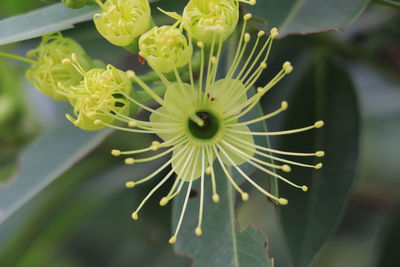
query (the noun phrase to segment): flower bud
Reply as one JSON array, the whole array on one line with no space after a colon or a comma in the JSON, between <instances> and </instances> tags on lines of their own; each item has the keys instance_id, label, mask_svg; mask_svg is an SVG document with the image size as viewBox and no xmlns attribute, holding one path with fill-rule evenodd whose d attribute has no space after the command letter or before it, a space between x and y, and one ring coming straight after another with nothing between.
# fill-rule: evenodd
<instances>
[{"instance_id":1,"label":"flower bud","mask_svg":"<svg viewBox=\"0 0 400 267\"><path fill-rule=\"evenodd\" d=\"M149 30L153 24L151 16L151 12L148 0L108 0L103 4L100 0L96 0L103 12L95 15L93 19L99 33L111 43L117 46L129 46L142 34Z\"/></svg>"},{"instance_id":2,"label":"flower bud","mask_svg":"<svg viewBox=\"0 0 400 267\"><path fill-rule=\"evenodd\" d=\"M84 130L91 131L99 130L105 127L105 124L111 124L115 121L117 116L121 115L126 116L129 114L129 100L124 96L130 94L132 87L131 82L126 73L108 64L107 69L96 68L92 69L85 74L83 81L77 86L70 87L70 89L76 97L70 97L70 102L74 109L74 113L76 119L71 116L67 115L67 118L77 126Z\"/></svg>"},{"instance_id":3,"label":"flower bud","mask_svg":"<svg viewBox=\"0 0 400 267\"><path fill-rule=\"evenodd\" d=\"M154 27L148 32L142 35L139 40L139 54L146 59L149 65L156 71L163 73L171 72L175 69L185 65L192 59L193 48L190 42L186 38L180 29L178 29L174 26L164 26L160 27Z\"/></svg>"},{"instance_id":4,"label":"flower bud","mask_svg":"<svg viewBox=\"0 0 400 267\"><path fill-rule=\"evenodd\" d=\"M33 58L36 62L27 70L26 75L28 79L32 82L39 91L49 96L56 101L66 101L67 97L64 95L59 93L58 83L61 83L65 87L67 87L79 84L82 79L82 77L76 69L70 64L62 64L62 62L65 58L70 57L73 52L79 57L79 62L83 69L87 70L91 67L92 63L90 59L80 45L72 39L63 37L60 33L56 34L48 35L43 36L42 41L38 48L32 50L27 53L27 56Z\"/></svg>"},{"instance_id":5,"label":"flower bud","mask_svg":"<svg viewBox=\"0 0 400 267\"><path fill-rule=\"evenodd\" d=\"M239 18L238 1L234 0L190 0L183 12L183 23L186 30L190 32L195 39L202 42L207 45L212 44L214 37L216 41L223 41L227 40L234 30L238 22Z\"/></svg>"}]
</instances>

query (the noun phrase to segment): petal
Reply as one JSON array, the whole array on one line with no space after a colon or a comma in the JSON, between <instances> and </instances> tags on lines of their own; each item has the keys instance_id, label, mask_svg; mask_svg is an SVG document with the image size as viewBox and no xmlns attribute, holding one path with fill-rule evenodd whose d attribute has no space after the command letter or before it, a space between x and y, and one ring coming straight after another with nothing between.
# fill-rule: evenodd
<instances>
[{"instance_id":1,"label":"petal","mask_svg":"<svg viewBox=\"0 0 400 267\"><path fill-rule=\"evenodd\" d=\"M215 97L214 101L219 104L220 104L223 109L227 112L246 102L247 98L247 93L245 86L240 81L232 79L222 79L215 82L210 88L210 93L211 97Z\"/></svg>"},{"instance_id":2,"label":"petal","mask_svg":"<svg viewBox=\"0 0 400 267\"><path fill-rule=\"evenodd\" d=\"M152 113L149 118L150 122L155 123L165 123L166 121L166 117L161 115L162 114L171 114L163 107L161 107L156 110L159 112L155 113ZM157 135L162 139L165 141L171 140L172 138L176 137L177 134L175 133L158 133ZM171 129L171 126L163 126L155 125L154 128L165 129Z\"/></svg>"},{"instance_id":3,"label":"petal","mask_svg":"<svg viewBox=\"0 0 400 267\"><path fill-rule=\"evenodd\" d=\"M194 114L194 107L197 99L195 91L192 86L186 83L172 83L167 89L164 98L164 103L165 101L164 107L172 113L179 117L189 114Z\"/></svg>"}]
</instances>

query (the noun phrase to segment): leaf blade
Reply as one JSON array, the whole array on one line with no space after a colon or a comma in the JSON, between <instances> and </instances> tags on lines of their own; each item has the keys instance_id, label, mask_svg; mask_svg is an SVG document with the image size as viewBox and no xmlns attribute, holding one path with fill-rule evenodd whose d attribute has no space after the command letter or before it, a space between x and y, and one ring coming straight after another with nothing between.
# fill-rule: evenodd
<instances>
[{"instance_id":1,"label":"leaf blade","mask_svg":"<svg viewBox=\"0 0 400 267\"><path fill-rule=\"evenodd\" d=\"M20 169L12 181L0 188L0 223L6 219L34 196L86 154L97 146L112 131L106 130L93 133L85 132L71 125L65 119L61 123L52 128L32 144L22 155L20 162Z\"/></svg>"},{"instance_id":2,"label":"leaf blade","mask_svg":"<svg viewBox=\"0 0 400 267\"><path fill-rule=\"evenodd\" d=\"M289 205L280 210L283 227L289 246L295 266L303 267L308 265L338 223L345 208L355 179L355 169L357 160L358 146L359 116L357 100L353 85L347 73L334 64L330 63L326 67L316 64L315 71L309 70L292 96L291 107L288 111L285 128L295 128L309 123L313 118L317 120L322 119L326 122L324 127L315 132L304 133L298 136L286 136L280 139L280 143L283 150L305 151L310 150L325 150L326 155L323 159L324 167L320 170L297 168L293 170L295 183L308 185L310 190L306 193L297 191L289 186L282 184L279 189L289 200ZM311 103L316 104L304 106L304 103Z\"/></svg>"},{"instance_id":3,"label":"leaf blade","mask_svg":"<svg viewBox=\"0 0 400 267\"><path fill-rule=\"evenodd\" d=\"M2 45L16 42L41 36L45 34L70 28L75 24L81 22L91 20L93 16L99 9L97 6L89 6L76 10L70 9L66 7L61 3L58 3L23 14L8 18L0 21L0 45Z\"/></svg>"},{"instance_id":4,"label":"leaf blade","mask_svg":"<svg viewBox=\"0 0 400 267\"><path fill-rule=\"evenodd\" d=\"M351 1L341 0L333 2L328 0L286 0L280 1L275 0L271 1L258 1L256 5L252 7L246 7L248 10L270 27L277 27L282 37L289 34L306 34L332 30L342 30L348 26L362 13L369 3L369 0L359 0Z\"/></svg>"}]
</instances>

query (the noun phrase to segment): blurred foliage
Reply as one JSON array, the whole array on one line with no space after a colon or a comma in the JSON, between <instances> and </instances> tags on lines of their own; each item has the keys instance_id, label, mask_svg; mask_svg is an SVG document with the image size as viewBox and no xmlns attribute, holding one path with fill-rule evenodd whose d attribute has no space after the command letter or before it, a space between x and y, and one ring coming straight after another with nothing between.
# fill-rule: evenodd
<instances>
[{"instance_id":1,"label":"blurred foliage","mask_svg":"<svg viewBox=\"0 0 400 267\"><path fill-rule=\"evenodd\" d=\"M138 222L133 223L129 217L132 210L154 184L150 183L130 191L124 188L124 182L130 178L144 176L158 166L160 162L131 167L123 166L109 155L110 149L117 147L133 147L149 141L141 136L115 133L92 152L97 143L89 138L94 145L81 150L81 154L59 172L51 174L51 185L43 184L37 194L30 194L14 213L0 225L0 265L25 267L40 266L189 266L198 259L196 266L232 266L233 243L237 242L240 267L264 266L272 261L258 262L258 258L273 258L276 267L322 266L331 267L341 266L364 267L399 266L396 250L398 242L400 171L398 162L400 147L400 49L400 15L395 1L375 1L389 6L372 5L364 10L370 1L304 1L286 0L281 2L260 0L260 6L252 10L258 18L256 27L269 27L276 24L283 25L285 34L318 32L338 28L344 31L303 35L290 35L275 43L268 64L269 70L259 82L268 81L285 59L293 61L295 72L264 97L262 105L264 112L269 112L282 100L289 100L289 110L284 116L268 121L268 129L291 128L322 118L328 123L322 133L301 134L290 139L271 139L271 146L292 151L303 150L326 149L323 172L293 169L295 182L309 185L310 193L300 193L279 184L279 192L289 198L290 206L277 208L258 193L252 192L249 202L242 204L232 192L226 195L226 202L217 207L210 203L206 224L203 240L194 236L193 231L198 196L194 196L182 234L182 243L177 242L176 251L190 254L192 258L176 256L168 242L171 225L176 223L176 209L183 199L177 200L173 207L158 207L158 201L150 202ZM64 106L50 106L48 101L31 96L31 88L26 86L23 65L7 60L0 60L0 181L7 181L16 170L18 157L22 156L39 142L51 145L45 133L62 131L57 120L63 120ZM124 68L139 67L137 56L110 45L98 35L91 22L76 24L75 29L66 31L66 35L78 40L91 56ZM42 1L10 1L0 1L0 18L6 18L44 6ZM155 1L152 7L155 23L169 22L155 7L180 12L187 1L165 1ZM38 40L29 40L12 45L2 46L1 50L21 54L34 46ZM44 106L57 116L54 122L41 122L41 110ZM252 172L252 177L267 185L265 175ZM72 134L61 139L81 147ZM39 22L50 24L59 18L50 15ZM255 225L268 235L268 241L258 229L250 228L241 233L248 225ZM161 190L153 199L157 200L166 193ZM46 157L53 157L51 150L43 150ZM40 175L32 182L41 183L44 178ZM232 233L237 234L235 242L231 239ZM41 138L32 141L42 131ZM15 195L14 204L21 200ZM42 165L50 171L53 166ZM203 246L210 250L205 254ZM37 160L46 160L42 155Z\"/></svg>"}]
</instances>

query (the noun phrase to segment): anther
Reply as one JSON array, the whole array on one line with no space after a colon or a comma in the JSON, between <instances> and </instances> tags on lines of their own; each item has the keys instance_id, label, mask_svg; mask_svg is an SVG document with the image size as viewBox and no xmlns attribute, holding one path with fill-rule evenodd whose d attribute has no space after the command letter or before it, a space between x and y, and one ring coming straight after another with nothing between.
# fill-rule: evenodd
<instances>
[{"instance_id":1,"label":"anther","mask_svg":"<svg viewBox=\"0 0 400 267\"><path fill-rule=\"evenodd\" d=\"M283 68L286 74L288 74L292 72L293 68L290 62L288 61L287 61L283 64Z\"/></svg>"},{"instance_id":2,"label":"anther","mask_svg":"<svg viewBox=\"0 0 400 267\"><path fill-rule=\"evenodd\" d=\"M125 183L125 186L128 188L133 188L135 186L135 182L133 181L129 181Z\"/></svg>"},{"instance_id":3,"label":"anther","mask_svg":"<svg viewBox=\"0 0 400 267\"><path fill-rule=\"evenodd\" d=\"M324 123L322 120L320 121L315 122L314 126L317 128L319 128L323 127Z\"/></svg>"},{"instance_id":4,"label":"anther","mask_svg":"<svg viewBox=\"0 0 400 267\"><path fill-rule=\"evenodd\" d=\"M113 149L111 152L112 155L115 156L119 156L121 153L121 151L116 149Z\"/></svg>"},{"instance_id":5,"label":"anther","mask_svg":"<svg viewBox=\"0 0 400 267\"><path fill-rule=\"evenodd\" d=\"M211 58L211 62L214 66L215 65L217 61L215 56L212 56Z\"/></svg>"},{"instance_id":6,"label":"anther","mask_svg":"<svg viewBox=\"0 0 400 267\"><path fill-rule=\"evenodd\" d=\"M98 120L98 119L94 121L94 124L97 125L101 124L101 120Z\"/></svg>"},{"instance_id":7,"label":"anther","mask_svg":"<svg viewBox=\"0 0 400 267\"><path fill-rule=\"evenodd\" d=\"M250 41L251 37L249 33L245 33L244 38L244 40L246 43Z\"/></svg>"},{"instance_id":8,"label":"anther","mask_svg":"<svg viewBox=\"0 0 400 267\"><path fill-rule=\"evenodd\" d=\"M163 197L160 201L159 204L160 206L164 206L167 205L169 201L167 197Z\"/></svg>"},{"instance_id":9,"label":"anther","mask_svg":"<svg viewBox=\"0 0 400 267\"><path fill-rule=\"evenodd\" d=\"M60 82L58 82L57 85L59 89L64 90L65 89L62 83Z\"/></svg>"},{"instance_id":10,"label":"anther","mask_svg":"<svg viewBox=\"0 0 400 267\"><path fill-rule=\"evenodd\" d=\"M134 212L133 212L131 216L133 220L138 220L138 215L136 211Z\"/></svg>"},{"instance_id":11,"label":"anther","mask_svg":"<svg viewBox=\"0 0 400 267\"><path fill-rule=\"evenodd\" d=\"M262 87L258 87L257 90L257 91L259 94L263 94L264 91Z\"/></svg>"},{"instance_id":12,"label":"anther","mask_svg":"<svg viewBox=\"0 0 400 267\"><path fill-rule=\"evenodd\" d=\"M77 57L75 53L72 53L71 56L72 61L75 63L77 63Z\"/></svg>"},{"instance_id":13,"label":"anther","mask_svg":"<svg viewBox=\"0 0 400 267\"><path fill-rule=\"evenodd\" d=\"M307 192L308 191L308 187L304 185L301 187L304 192Z\"/></svg>"},{"instance_id":14,"label":"anther","mask_svg":"<svg viewBox=\"0 0 400 267\"><path fill-rule=\"evenodd\" d=\"M130 165L134 164L135 160L132 158L126 158L125 160L125 164Z\"/></svg>"},{"instance_id":15,"label":"anther","mask_svg":"<svg viewBox=\"0 0 400 267\"><path fill-rule=\"evenodd\" d=\"M210 166L209 166L205 169L205 173L208 175L210 175L212 170Z\"/></svg>"},{"instance_id":16,"label":"anther","mask_svg":"<svg viewBox=\"0 0 400 267\"><path fill-rule=\"evenodd\" d=\"M322 168L323 164L321 163L319 163L314 166L315 169L319 169Z\"/></svg>"},{"instance_id":17,"label":"anther","mask_svg":"<svg viewBox=\"0 0 400 267\"><path fill-rule=\"evenodd\" d=\"M169 239L169 243L172 244L174 244L176 242L176 238L177 237L173 236Z\"/></svg>"},{"instance_id":18,"label":"anther","mask_svg":"<svg viewBox=\"0 0 400 267\"><path fill-rule=\"evenodd\" d=\"M272 39L276 38L279 34L278 30L276 29L278 28L273 27L275 28L272 28L270 32L270 36Z\"/></svg>"},{"instance_id":19,"label":"anther","mask_svg":"<svg viewBox=\"0 0 400 267\"><path fill-rule=\"evenodd\" d=\"M153 141L152 144L154 146L160 146L160 142L158 141Z\"/></svg>"},{"instance_id":20,"label":"anther","mask_svg":"<svg viewBox=\"0 0 400 267\"><path fill-rule=\"evenodd\" d=\"M278 201L279 204L282 205L287 205L288 204L288 200L284 198L279 198Z\"/></svg>"},{"instance_id":21,"label":"anther","mask_svg":"<svg viewBox=\"0 0 400 267\"><path fill-rule=\"evenodd\" d=\"M283 166L282 164L282 169L283 171L288 173L289 172L291 171L291 167L289 165L285 164Z\"/></svg>"},{"instance_id":22,"label":"anther","mask_svg":"<svg viewBox=\"0 0 400 267\"><path fill-rule=\"evenodd\" d=\"M214 203L218 203L220 200L220 198L218 194L213 194L212 197L212 199Z\"/></svg>"},{"instance_id":23,"label":"anther","mask_svg":"<svg viewBox=\"0 0 400 267\"><path fill-rule=\"evenodd\" d=\"M261 37L266 33L264 31L259 31L257 35L259 36L257 37Z\"/></svg>"},{"instance_id":24,"label":"anther","mask_svg":"<svg viewBox=\"0 0 400 267\"><path fill-rule=\"evenodd\" d=\"M264 62L263 61L260 65L260 66L262 69L266 69L267 68L267 64Z\"/></svg>"},{"instance_id":25,"label":"anther","mask_svg":"<svg viewBox=\"0 0 400 267\"><path fill-rule=\"evenodd\" d=\"M199 42L198 40L197 45L199 48L204 48L204 43L200 41Z\"/></svg>"},{"instance_id":26,"label":"anther","mask_svg":"<svg viewBox=\"0 0 400 267\"><path fill-rule=\"evenodd\" d=\"M129 127L133 128L137 126L137 125L136 121L129 121L128 124Z\"/></svg>"},{"instance_id":27,"label":"anther","mask_svg":"<svg viewBox=\"0 0 400 267\"><path fill-rule=\"evenodd\" d=\"M127 76L129 77L127 78L132 78L136 77L136 75L134 71L130 70L129 70L127 71L126 72Z\"/></svg>"},{"instance_id":28,"label":"anther","mask_svg":"<svg viewBox=\"0 0 400 267\"><path fill-rule=\"evenodd\" d=\"M317 157L324 157L325 156L325 152L323 151L318 151L315 153Z\"/></svg>"},{"instance_id":29,"label":"anther","mask_svg":"<svg viewBox=\"0 0 400 267\"><path fill-rule=\"evenodd\" d=\"M242 200L246 202L247 200L248 202L249 197L248 193L242 193L241 196Z\"/></svg>"},{"instance_id":30,"label":"anther","mask_svg":"<svg viewBox=\"0 0 400 267\"><path fill-rule=\"evenodd\" d=\"M159 147L155 145L151 145L150 148L152 151L157 151Z\"/></svg>"},{"instance_id":31,"label":"anther","mask_svg":"<svg viewBox=\"0 0 400 267\"><path fill-rule=\"evenodd\" d=\"M249 3L249 4L253 6L254 5L256 4L256 0L250 0Z\"/></svg>"},{"instance_id":32,"label":"anther","mask_svg":"<svg viewBox=\"0 0 400 267\"><path fill-rule=\"evenodd\" d=\"M65 58L62 60L62 64L66 65L64 64L70 64L71 62L71 60L67 58Z\"/></svg>"},{"instance_id":33,"label":"anther","mask_svg":"<svg viewBox=\"0 0 400 267\"><path fill-rule=\"evenodd\" d=\"M252 18L252 15L249 13L248 13L244 15L243 19L246 21Z\"/></svg>"},{"instance_id":34,"label":"anther","mask_svg":"<svg viewBox=\"0 0 400 267\"><path fill-rule=\"evenodd\" d=\"M195 230L195 234L198 236L201 236L202 235L202 231L201 228L197 227Z\"/></svg>"},{"instance_id":35,"label":"anther","mask_svg":"<svg viewBox=\"0 0 400 267\"><path fill-rule=\"evenodd\" d=\"M282 101L281 104L281 108L282 110L286 110L288 107L288 102L284 101Z\"/></svg>"}]
</instances>

